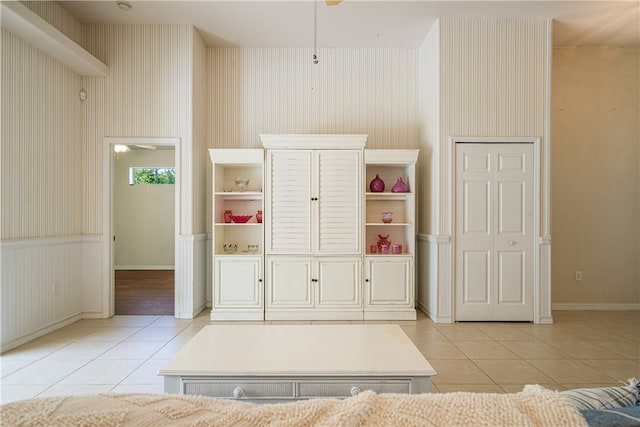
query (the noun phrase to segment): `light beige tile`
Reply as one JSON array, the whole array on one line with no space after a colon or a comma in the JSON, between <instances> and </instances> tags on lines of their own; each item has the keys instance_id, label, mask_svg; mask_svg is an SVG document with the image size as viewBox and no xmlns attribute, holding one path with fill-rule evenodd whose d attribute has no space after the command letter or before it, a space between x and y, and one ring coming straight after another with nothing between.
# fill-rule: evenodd
<instances>
[{"instance_id":1,"label":"light beige tile","mask_svg":"<svg viewBox=\"0 0 640 427\"><path fill-rule=\"evenodd\" d=\"M168 342L177 336L187 326L183 325L174 325L172 326L148 326L127 338L128 341L163 341Z\"/></svg>"},{"instance_id":2,"label":"light beige tile","mask_svg":"<svg viewBox=\"0 0 640 427\"><path fill-rule=\"evenodd\" d=\"M48 385L18 384L5 384L3 383L0 388L0 404L4 404L33 398L50 386Z\"/></svg>"},{"instance_id":3,"label":"light beige tile","mask_svg":"<svg viewBox=\"0 0 640 427\"><path fill-rule=\"evenodd\" d=\"M475 360L476 365L497 384L508 384L512 383L519 384L527 384L546 383L554 382L552 379L530 364L522 360Z\"/></svg>"},{"instance_id":4,"label":"light beige tile","mask_svg":"<svg viewBox=\"0 0 640 427\"><path fill-rule=\"evenodd\" d=\"M51 354L48 358L53 359L80 359L89 360L94 359L104 353L118 345L121 341L77 341Z\"/></svg>"},{"instance_id":5,"label":"light beige tile","mask_svg":"<svg viewBox=\"0 0 640 427\"><path fill-rule=\"evenodd\" d=\"M621 341L603 341L598 343L601 347L606 348L628 359L633 359L637 361L640 357L640 343L635 342Z\"/></svg>"},{"instance_id":6,"label":"light beige tile","mask_svg":"<svg viewBox=\"0 0 640 427\"><path fill-rule=\"evenodd\" d=\"M438 359L442 360L463 359L467 359L467 357L453 344L447 341L433 341L429 342L425 341L414 341L414 344L427 360L433 360Z\"/></svg>"},{"instance_id":7,"label":"light beige tile","mask_svg":"<svg viewBox=\"0 0 640 427\"><path fill-rule=\"evenodd\" d=\"M471 361L467 360L434 360L429 362L438 374L432 378L432 382L438 386L445 384L494 384L494 382Z\"/></svg>"},{"instance_id":8,"label":"light beige tile","mask_svg":"<svg viewBox=\"0 0 640 427\"><path fill-rule=\"evenodd\" d=\"M139 367L132 372L125 378L121 382L120 384L133 384L162 385L165 377L158 375L158 371L169 362L169 360L157 359L155 360L149 360L145 362Z\"/></svg>"},{"instance_id":9,"label":"light beige tile","mask_svg":"<svg viewBox=\"0 0 640 427\"><path fill-rule=\"evenodd\" d=\"M55 384L36 396L39 397L50 397L57 396L80 395L93 395L101 393L106 393L110 392L113 386L111 385L85 385L63 384Z\"/></svg>"},{"instance_id":10,"label":"light beige tile","mask_svg":"<svg viewBox=\"0 0 640 427\"><path fill-rule=\"evenodd\" d=\"M513 324L503 325L489 324L491 325L479 325L477 328L497 341L529 341L535 338L533 335Z\"/></svg>"},{"instance_id":11,"label":"light beige tile","mask_svg":"<svg viewBox=\"0 0 640 427\"><path fill-rule=\"evenodd\" d=\"M152 315L118 315L111 318L105 319L105 326L125 326L144 327L149 325L157 320L162 316Z\"/></svg>"},{"instance_id":12,"label":"light beige tile","mask_svg":"<svg viewBox=\"0 0 640 427\"><path fill-rule=\"evenodd\" d=\"M25 367L34 362L34 360L28 359L6 358L0 358L0 377L4 377L13 373L20 369Z\"/></svg>"},{"instance_id":13,"label":"light beige tile","mask_svg":"<svg viewBox=\"0 0 640 427\"><path fill-rule=\"evenodd\" d=\"M139 327L115 326L104 326L93 333L81 339L83 341L121 341L126 339L134 335L139 332L143 328Z\"/></svg>"},{"instance_id":14,"label":"light beige tile","mask_svg":"<svg viewBox=\"0 0 640 427\"><path fill-rule=\"evenodd\" d=\"M420 326L408 326L404 325L400 327L410 339L416 341L448 341L448 339L434 327L429 325Z\"/></svg>"},{"instance_id":15,"label":"light beige tile","mask_svg":"<svg viewBox=\"0 0 640 427\"><path fill-rule=\"evenodd\" d=\"M7 376L2 379L2 385L9 384L46 384L51 385L56 383L91 361L89 360L74 359L70 358L61 359L43 358Z\"/></svg>"},{"instance_id":16,"label":"light beige tile","mask_svg":"<svg viewBox=\"0 0 640 427\"><path fill-rule=\"evenodd\" d=\"M105 352L98 357L100 359L148 359L164 346L166 345L166 341L124 341Z\"/></svg>"},{"instance_id":17,"label":"light beige tile","mask_svg":"<svg viewBox=\"0 0 640 427\"><path fill-rule=\"evenodd\" d=\"M567 359L572 357L558 350L545 342L537 340L530 341L502 341L500 344L523 359Z\"/></svg>"},{"instance_id":18,"label":"light beige tile","mask_svg":"<svg viewBox=\"0 0 640 427\"><path fill-rule=\"evenodd\" d=\"M620 359L625 357L615 352L609 350L601 346L597 342L579 341L569 341L555 342L556 341L548 343L553 347L567 354L576 359Z\"/></svg>"},{"instance_id":19,"label":"light beige tile","mask_svg":"<svg viewBox=\"0 0 640 427\"><path fill-rule=\"evenodd\" d=\"M528 360L528 362L551 378L556 382L560 384L572 384L605 383L613 382L613 379L606 375L601 373L578 360L573 359L571 360Z\"/></svg>"},{"instance_id":20,"label":"light beige tile","mask_svg":"<svg viewBox=\"0 0 640 427\"><path fill-rule=\"evenodd\" d=\"M439 392L442 393L460 392L483 393L505 393L504 390L497 385L493 384L441 384L439 387Z\"/></svg>"},{"instance_id":21,"label":"light beige tile","mask_svg":"<svg viewBox=\"0 0 640 427\"><path fill-rule=\"evenodd\" d=\"M178 351L188 342L188 339L184 340L176 338L163 346L155 353L151 356L151 359L169 359L173 358Z\"/></svg>"},{"instance_id":22,"label":"light beige tile","mask_svg":"<svg viewBox=\"0 0 640 427\"><path fill-rule=\"evenodd\" d=\"M437 330L450 340L455 341L486 340L493 340L492 338L474 326L460 325L457 324L453 325L438 325Z\"/></svg>"},{"instance_id":23,"label":"light beige tile","mask_svg":"<svg viewBox=\"0 0 640 427\"><path fill-rule=\"evenodd\" d=\"M57 340L53 341L45 340L36 340L15 348L4 353L0 356L3 360L20 359L38 360L49 355L63 347L69 344L69 341L61 341Z\"/></svg>"},{"instance_id":24,"label":"light beige tile","mask_svg":"<svg viewBox=\"0 0 640 427\"><path fill-rule=\"evenodd\" d=\"M478 359L518 359L518 356L510 351L499 343L495 341L452 341L453 344L465 354L468 358L473 360Z\"/></svg>"},{"instance_id":25,"label":"light beige tile","mask_svg":"<svg viewBox=\"0 0 640 427\"><path fill-rule=\"evenodd\" d=\"M185 327L189 326L189 325L193 324L196 319L192 320L193 319L179 319L172 316L160 316L148 326L176 326L181 325ZM209 318L204 319L208 322Z\"/></svg>"},{"instance_id":26,"label":"light beige tile","mask_svg":"<svg viewBox=\"0 0 640 427\"><path fill-rule=\"evenodd\" d=\"M119 384L114 387L110 392L117 393L135 393L158 394L163 394L163 386L158 384L151 385L145 384Z\"/></svg>"},{"instance_id":27,"label":"light beige tile","mask_svg":"<svg viewBox=\"0 0 640 427\"><path fill-rule=\"evenodd\" d=\"M77 370L60 381L61 384L85 384L89 385L96 384L109 384L114 385L118 384L125 378L144 363L144 360L94 360Z\"/></svg>"},{"instance_id":28,"label":"light beige tile","mask_svg":"<svg viewBox=\"0 0 640 427\"><path fill-rule=\"evenodd\" d=\"M633 377L640 378L640 364L638 361L626 360L622 360L618 359L614 360L599 359L597 360L583 360L583 363L616 380L624 382Z\"/></svg>"}]
</instances>

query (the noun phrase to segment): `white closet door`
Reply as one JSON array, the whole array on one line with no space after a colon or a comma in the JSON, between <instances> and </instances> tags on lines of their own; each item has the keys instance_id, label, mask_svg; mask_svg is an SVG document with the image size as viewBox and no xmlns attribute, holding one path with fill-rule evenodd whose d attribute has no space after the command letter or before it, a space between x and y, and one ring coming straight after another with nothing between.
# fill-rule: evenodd
<instances>
[{"instance_id":1,"label":"white closet door","mask_svg":"<svg viewBox=\"0 0 640 427\"><path fill-rule=\"evenodd\" d=\"M317 155L318 181L317 222L318 228L316 253L320 255L343 254L360 254L361 233L361 152L353 150L318 150Z\"/></svg>"},{"instance_id":2,"label":"white closet door","mask_svg":"<svg viewBox=\"0 0 640 427\"><path fill-rule=\"evenodd\" d=\"M456 321L471 320L533 321L533 193L533 144L460 144L456 145L456 216L455 240L456 250L455 267Z\"/></svg>"},{"instance_id":3,"label":"white closet door","mask_svg":"<svg viewBox=\"0 0 640 427\"><path fill-rule=\"evenodd\" d=\"M304 150L270 150L267 168L268 174L267 202L269 203L266 242L268 253L310 254L312 250L311 230L311 209L312 169L313 152Z\"/></svg>"}]
</instances>

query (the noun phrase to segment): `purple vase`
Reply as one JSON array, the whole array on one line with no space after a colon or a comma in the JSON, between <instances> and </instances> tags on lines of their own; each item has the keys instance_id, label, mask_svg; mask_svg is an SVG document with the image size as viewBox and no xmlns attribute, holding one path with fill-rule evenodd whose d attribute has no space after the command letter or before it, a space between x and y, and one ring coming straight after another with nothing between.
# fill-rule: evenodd
<instances>
[{"instance_id":1,"label":"purple vase","mask_svg":"<svg viewBox=\"0 0 640 427\"><path fill-rule=\"evenodd\" d=\"M385 188L385 184L384 182L381 178L380 179L378 174L376 174L376 176L370 183L369 187L371 192L383 192Z\"/></svg>"},{"instance_id":2,"label":"purple vase","mask_svg":"<svg viewBox=\"0 0 640 427\"><path fill-rule=\"evenodd\" d=\"M408 187L404 182L402 178L403 177L399 177L398 176L397 181L394 185L391 190L392 192L397 193L409 192L409 188Z\"/></svg>"}]
</instances>

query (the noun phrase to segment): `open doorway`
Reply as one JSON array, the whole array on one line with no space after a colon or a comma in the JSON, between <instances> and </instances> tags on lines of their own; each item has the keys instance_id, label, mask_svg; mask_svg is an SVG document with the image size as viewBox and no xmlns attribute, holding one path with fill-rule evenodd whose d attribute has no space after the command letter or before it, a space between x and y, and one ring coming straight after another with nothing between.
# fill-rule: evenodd
<instances>
[{"instance_id":1,"label":"open doorway","mask_svg":"<svg viewBox=\"0 0 640 427\"><path fill-rule=\"evenodd\" d=\"M176 142L172 139L120 138L110 140L111 168L111 192L109 213L111 226L111 281L110 302L112 315L175 315L175 254L178 178Z\"/></svg>"}]
</instances>

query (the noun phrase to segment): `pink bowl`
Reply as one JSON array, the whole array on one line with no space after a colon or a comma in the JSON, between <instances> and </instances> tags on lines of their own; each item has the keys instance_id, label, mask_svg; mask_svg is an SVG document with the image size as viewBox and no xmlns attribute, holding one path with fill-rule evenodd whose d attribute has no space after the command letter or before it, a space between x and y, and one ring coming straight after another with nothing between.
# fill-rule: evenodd
<instances>
[{"instance_id":1,"label":"pink bowl","mask_svg":"<svg viewBox=\"0 0 640 427\"><path fill-rule=\"evenodd\" d=\"M233 222L236 223L245 223L253 216L251 215L233 215L232 218Z\"/></svg>"}]
</instances>

